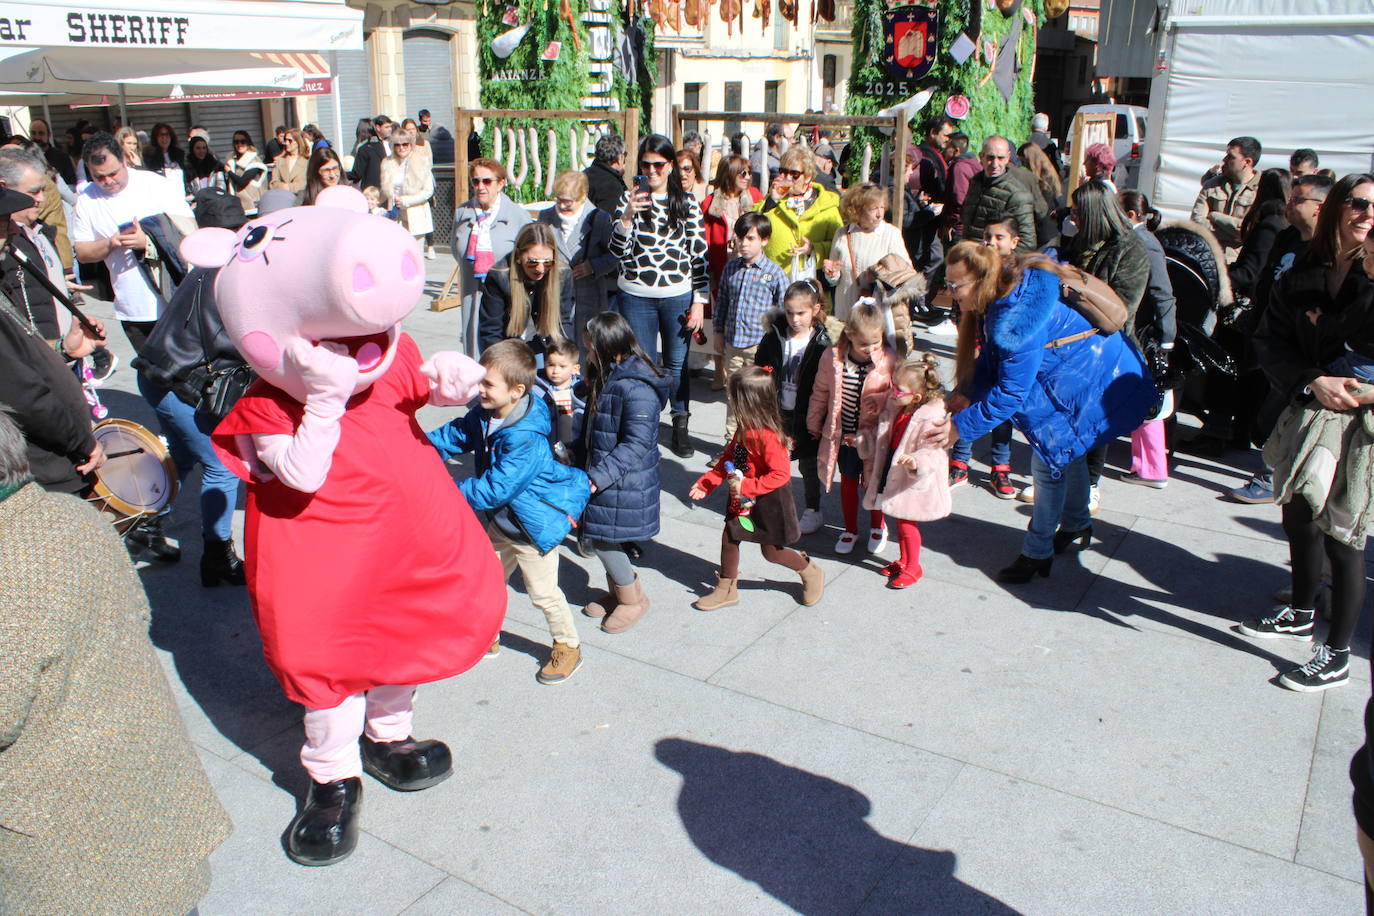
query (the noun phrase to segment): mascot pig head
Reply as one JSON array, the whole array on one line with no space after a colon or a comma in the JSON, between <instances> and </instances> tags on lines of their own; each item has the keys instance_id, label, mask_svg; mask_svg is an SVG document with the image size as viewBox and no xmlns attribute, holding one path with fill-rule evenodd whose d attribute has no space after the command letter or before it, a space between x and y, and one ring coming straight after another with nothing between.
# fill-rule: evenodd
<instances>
[{"instance_id":1,"label":"mascot pig head","mask_svg":"<svg viewBox=\"0 0 1374 916\"><path fill-rule=\"evenodd\" d=\"M369 213L364 196L351 187L337 186L322 190L315 205L283 209L247 222L237 233L221 228L204 228L186 237L180 249L185 260L199 267L220 268L214 290L224 327L241 354L265 380L304 403L307 391L292 354L317 344L356 360L358 371L355 392L364 390L387 371L395 354L401 320L411 311L421 295L425 278L419 242L397 223Z\"/></svg>"}]
</instances>

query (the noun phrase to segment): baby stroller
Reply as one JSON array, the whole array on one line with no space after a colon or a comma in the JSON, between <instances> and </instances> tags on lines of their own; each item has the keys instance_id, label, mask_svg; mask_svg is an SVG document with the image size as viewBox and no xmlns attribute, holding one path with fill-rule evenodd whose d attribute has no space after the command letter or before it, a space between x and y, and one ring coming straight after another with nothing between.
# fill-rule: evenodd
<instances>
[{"instance_id":1,"label":"baby stroller","mask_svg":"<svg viewBox=\"0 0 1374 916\"><path fill-rule=\"evenodd\" d=\"M1235 375L1234 359L1210 336L1217 326L1219 312L1232 307L1233 297L1222 250L1211 231L1195 222L1181 221L1166 224L1156 234L1164 250L1167 269L1176 300L1177 332L1175 348L1169 355L1164 377L1156 381L1163 387L1174 388L1179 405L1192 407L1192 413L1201 406L1202 390L1206 373L1218 372Z\"/></svg>"}]
</instances>

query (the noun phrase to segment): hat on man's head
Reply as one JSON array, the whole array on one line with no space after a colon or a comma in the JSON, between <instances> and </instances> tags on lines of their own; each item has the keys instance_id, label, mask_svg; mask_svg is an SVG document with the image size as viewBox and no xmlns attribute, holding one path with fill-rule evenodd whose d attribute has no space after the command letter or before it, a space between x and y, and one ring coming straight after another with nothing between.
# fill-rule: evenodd
<instances>
[{"instance_id":1,"label":"hat on man's head","mask_svg":"<svg viewBox=\"0 0 1374 916\"><path fill-rule=\"evenodd\" d=\"M0 188L0 216L7 216L17 212L29 209L36 206L36 201L31 196L9 188Z\"/></svg>"}]
</instances>

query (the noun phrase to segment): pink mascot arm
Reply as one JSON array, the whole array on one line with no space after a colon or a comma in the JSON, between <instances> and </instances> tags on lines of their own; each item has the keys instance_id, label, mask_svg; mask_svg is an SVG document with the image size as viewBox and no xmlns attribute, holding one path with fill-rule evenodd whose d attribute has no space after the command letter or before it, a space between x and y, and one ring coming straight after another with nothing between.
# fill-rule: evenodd
<instances>
[{"instance_id":1,"label":"pink mascot arm","mask_svg":"<svg viewBox=\"0 0 1374 916\"><path fill-rule=\"evenodd\" d=\"M307 394L301 423L293 435L275 434L255 434L252 438L257 457L278 479L291 488L305 492L315 492L325 483L341 433L340 422L355 386L358 373L357 364L340 345L328 343L317 345L298 339L288 345L284 357L287 371L295 373L305 384Z\"/></svg>"},{"instance_id":2,"label":"pink mascot arm","mask_svg":"<svg viewBox=\"0 0 1374 916\"><path fill-rule=\"evenodd\" d=\"M435 354L421 366L421 372L430 379L430 404L437 406L458 406L467 404L477 393L479 383L486 374L485 367L463 354L451 351L443 351Z\"/></svg>"}]
</instances>

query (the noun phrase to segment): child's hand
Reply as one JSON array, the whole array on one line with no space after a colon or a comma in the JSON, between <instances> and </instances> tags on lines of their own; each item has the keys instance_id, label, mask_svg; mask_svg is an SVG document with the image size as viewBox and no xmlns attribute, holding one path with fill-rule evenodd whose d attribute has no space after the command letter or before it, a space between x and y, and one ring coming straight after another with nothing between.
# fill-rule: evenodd
<instances>
[{"instance_id":1,"label":"child's hand","mask_svg":"<svg viewBox=\"0 0 1374 916\"><path fill-rule=\"evenodd\" d=\"M705 498L708 494L704 488L698 484L694 484L689 491L689 498L694 501L699 501Z\"/></svg>"},{"instance_id":2,"label":"child's hand","mask_svg":"<svg viewBox=\"0 0 1374 916\"><path fill-rule=\"evenodd\" d=\"M910 454L903 454L894 459L894 465L911 469L915 469L916 463L915 456Z\"/></svg>"},{"instance_id":3,"label":"child's hand","mask_svg":"<svg viewBox=\"0 0 1374 916\"><path fill-rule=\"evenodd\" d=\"M842 444L849 447L856 447L857 438L856 434L851 433L843 435Z\"/></svg>"}]
</instances>

